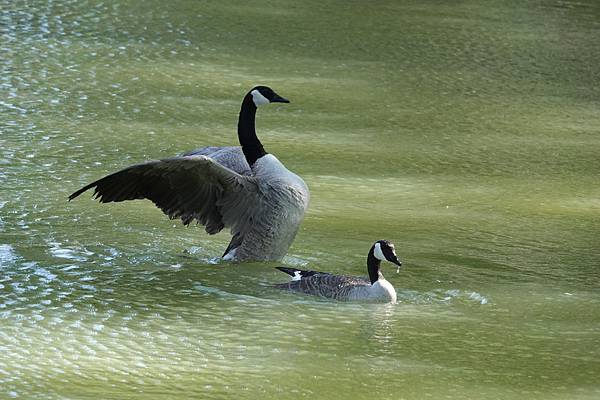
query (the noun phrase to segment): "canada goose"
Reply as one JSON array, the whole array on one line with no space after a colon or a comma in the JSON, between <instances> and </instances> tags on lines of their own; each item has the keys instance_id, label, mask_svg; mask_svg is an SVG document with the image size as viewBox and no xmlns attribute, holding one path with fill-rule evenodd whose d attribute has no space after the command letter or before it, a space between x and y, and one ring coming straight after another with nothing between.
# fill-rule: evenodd
<instances>
[{"instance_id":1,"label":"canada goose","mask_svg":"<svg viewBox=\"0 0 600 400\"><path fill-rule=\"evenodd\" d=\"M390 241L380 240L373 244L367 256L367 266L369 279L357 277L337 275L322 272L302 270L284 267L275 267L292 276L292 281L288 283L275 285L275 287L339 300L358 300L388 302L395 303L397 298L395 289L383 276L380 270L381 261L388 261L397 265L399 270L401 263L396 255L394 246Z\"/></svg>"},{"instance_id":2,"label":"canada goose","mask_svg":"<svg viewBox=\"0 0 600 400\"><path fill-rule=\"evenodd\" d=\"M102 178L85 186L69 196L69 201L93 187L95 198L104 203L138 199L149 199L172 219L180 218L185 226L194 220L205 226L207 234L214 234L226 227L230 227L233 237L222 257L227 260L279 260L285 255L295 236L308 206L309 191L304 181L286 168L276 157L266 152L256 135L255 126L255 117L257 106L270 103L290 103L267 86L256 86L245 95L241 107L238 124L238 136L241 147L206 147L176 157L151 161L131 166Z\"/></svg>"}]
</instances>

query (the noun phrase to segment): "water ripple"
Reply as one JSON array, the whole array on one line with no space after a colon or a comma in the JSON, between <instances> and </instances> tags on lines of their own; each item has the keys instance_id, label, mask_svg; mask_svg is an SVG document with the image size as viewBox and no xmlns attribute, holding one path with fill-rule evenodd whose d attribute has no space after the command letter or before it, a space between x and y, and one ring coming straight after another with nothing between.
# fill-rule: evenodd
<instances>
[{"instance_id":1,"label":"water ripple","mask_svg":"<svg viewBox=\"0 0 600 400\"><path fill-rule=\"evenodd\" d=\"M293 398L443 398L597 398L598 314L597 276L596 103L597 8L590 2L515 2L509 7L490 2L486 7L402 2L320 4L316 10L298 3L284 9L275 5L145 2L56 0L0 1L0 73L1 109L0 167L0 398ZM193 143L230 143L239 103L229 99L255 81L271 81L294 93L293 110L263 113L264 132L274 150L305 176L314 194L306 221L283 265L359 275L364 273L365 243L385 232L402 240L407 259L406 273L390 277L398 291L398 305L344 303L278 291L270 286L284 278L273 268L281 263L226 264L217 257L229 239L226 234L208 237L199 230L174 227L151 204L101 205L91 202L67 203L66 196L82 184L130 163L175 154ZM251 54L239 43L253 42ZM331 23L331 14L348 24ZM278 59L276 67L262 61Z\"/></svg>"},{"instance_id":2,"label":"water ripple","mask_svg":"<svg viewBox=\"0 0 600 400\"><path fill-rule=\"evenodd\" d=\"M2 267L6 265L13 264L17 259L18 258L13 248L10 244L0 244L0 267Z\"/></svg>"}]
</instances>

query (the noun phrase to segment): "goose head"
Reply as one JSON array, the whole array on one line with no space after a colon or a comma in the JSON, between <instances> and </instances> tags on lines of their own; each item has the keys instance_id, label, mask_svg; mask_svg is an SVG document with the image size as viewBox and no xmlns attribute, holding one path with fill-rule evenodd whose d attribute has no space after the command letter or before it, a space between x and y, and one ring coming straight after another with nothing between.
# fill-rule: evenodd
<instances>
[{"instance_id":1,"label":"goose head","mask_svg":"<svg viewBox=\"0 0 600 400\"><path fill-rule=\"evenodd\" d=\"M379 240L373 244L373 254L378 260L391 262L399 267L402 265L401 261L397 257L394 244L386 240Z\"/></svg>"},{"instance_id":2,"label":"goose head","mask_svg":"<svg viewBox=\"0 0 600 400\"><path fill-rule=\"evenodd\" d=\"M290 101L280 96L276 93L270 88L266 86L257 86L250 90L250 94L254 103L257 107L265 104L278 102L279 103L288 103Z\"/></svg>"}]
</instances>

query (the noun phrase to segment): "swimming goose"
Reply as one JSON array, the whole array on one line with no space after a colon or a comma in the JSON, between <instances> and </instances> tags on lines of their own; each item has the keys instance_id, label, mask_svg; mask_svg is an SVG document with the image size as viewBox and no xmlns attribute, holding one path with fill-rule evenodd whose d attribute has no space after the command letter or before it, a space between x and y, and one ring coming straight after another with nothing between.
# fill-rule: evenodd
<instances>
[{"instance_id":1,"label":"swimming goose","mask_svg":"<svg viewBox=\"0 0 600 400\"><path fill-rule=\"evenodd\" d=\"M290 103L267 86L256 86L245 95L240 111L238 125L238 136L241 147L206 147L176 157L151 161L131 166L90 183L69 196L69 202L89 189L94 188L94 196L102 203L139 199L149 199L172 219L180 218L185 226L194 220L203 225L208 234L214 234L226 227L230 228L233 237L222 258L228 260L279 260L285 255L297 232L308 205L309 191L304 181L285 167L276 157L266 152L255 132L255 115L258 106L270 103Z\"/></svg>"},{"instance_id":2,"label":"swimming goose","mask_svg":"<svg viewBox=\"0 0 600 400\"><path fill-rule=\"evenodd\" d=\"M390 241L380 240L373 244L367 256L367 266L369 279L357 277L336 275L322 272L302 270L284 267L275 267L292 276L292 281L288 283L275 285L278 289L286 289L303 293L341 300L357 300L387 302L396 303L396 292L391 283L385 279L380 271L381 261L388 261L397 265L399 270L401 263L396 255L394 246Z\"/></svg>"}]
</instances>

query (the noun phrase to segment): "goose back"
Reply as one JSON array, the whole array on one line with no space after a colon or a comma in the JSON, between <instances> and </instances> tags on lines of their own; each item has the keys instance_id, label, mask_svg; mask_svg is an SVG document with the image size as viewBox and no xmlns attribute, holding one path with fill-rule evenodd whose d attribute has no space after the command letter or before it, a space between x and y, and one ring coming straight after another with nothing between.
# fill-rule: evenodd
<instances>
[{"instance_id":1,"label":"goose back","mask_svg":"<svg viewBox=\"0 0 600 400\"><path fill-rule=\"evenodd\" d=\"M248 176L252 175L252 171L244 155L240 146L228 146L222 147L210 146L197 149L183 154L182 156L203 155L211 158L220 164L236 172L241 175Z\"/></svg>"},{"instance_id":2,"label":"goose back","mask_svg":"<svg viewBox=\"0 0 600 400\"><path fill-rule=\"evenodd\" d=\"M365 278L338 275L334 275L323 273L314 273L316 274L301 279L282 284L275 285L277 288L344 301L371 301L396 302L396 293L392 286L387 280L383 279L371 284L369 280Z\"/></svg>"}]
</instances>

